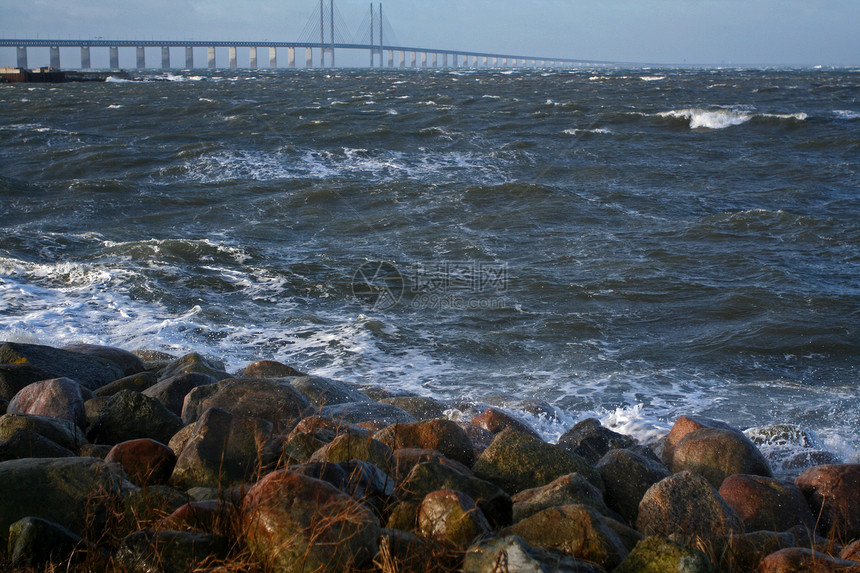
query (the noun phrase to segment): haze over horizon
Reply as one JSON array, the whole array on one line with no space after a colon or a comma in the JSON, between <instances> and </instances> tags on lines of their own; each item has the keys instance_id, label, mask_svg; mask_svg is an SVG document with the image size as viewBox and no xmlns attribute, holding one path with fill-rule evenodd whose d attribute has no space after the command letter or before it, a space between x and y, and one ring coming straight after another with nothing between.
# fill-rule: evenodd
<instances>
[{"instance_id":1,"label":"haze over horizon","mask_svg":"<svg viewBox=\"0 0 860 573\"><path fill-rule=\"evenodd\" d=\"M681 65L729 65L860 66L860 3L856 0L824 0L817 2L794 0L608 0L599 3L582 0L533 0L529 2L507 0L459 2L452 0L385 0L384 13L400 44L418 47L607 61ZM0 0L0 38L156 40L255 40L297 41L318 4L315 0L298 0L288 3L265 0L249 5L225 0L152 0L145 2L94 0ZM369 0L336 0L337 9L354 35L369 11ZM15 48L0 48L0 65L15 65ZM44 65L42 54L33 48L32 65ZM366 54L356 58L357 65L364 65ZM352 63L348 56L340 62Z\"/></svg>"}]
</instances>

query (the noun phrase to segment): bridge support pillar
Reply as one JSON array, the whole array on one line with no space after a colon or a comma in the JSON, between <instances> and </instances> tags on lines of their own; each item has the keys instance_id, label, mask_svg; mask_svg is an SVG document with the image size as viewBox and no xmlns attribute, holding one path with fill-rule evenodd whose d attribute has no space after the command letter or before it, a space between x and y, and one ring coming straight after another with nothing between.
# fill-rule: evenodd
<instances>
[{"instance_id":1,"label":"bridge support pillar","mask_svg":"<svg viewBox=\"0 0 860 573\"><path fill-rule=\"evenodd\" d=\"M28 69L28 61L27 46L19 46L16 51L17 53L17 68Z\"/></svg>"},{"instance_id":2,"label":"bridge support pillar","mask_svg":"<svg viewBox=\"0 0 860 573\"><path fill-rule=\"evenodd\" d=\"M89 46L81 46L81 69L91 69L91 57L90 50Z\"/></svg>"},{"instance_id":3,"label":"bridge support pillar","mask_svg":"<svg viewBox=\"0 0 860 573\"><path fill-rule=\"evenodd\" d=\"M443 67L446 68L448 67L448 55L449 54L445 53L443 55Z\"/></svg>"},{"instance_id":4,"label":"bridge support pillar","mask_svg":"<svg viewBox=\"0 0 860 573\"><path fill-rule=\"evenodd\" d=\"M269 62L270 68L277 68L277 49L274 47L269 47ZM293 55L294 58L294 52Z\"/></svg>"},{"instance_id":5,"label":"bridge support pillar","mask_svg":"<svg viewBox=\"0 0 860 573\"><path fill-rule=\"evenodd\" d=\"M188 69L193 69L194 67L193 48L189 46L185 46L185 67Z\"/></svg>"},{"instance_id":6,"label":"bridge support pillar","mask_svg":"<svg viewBox=\"0 0 860 573\"><path fill-rule=\"evenodd\" d=\"M438 53L434 53L433 56L432 63L432 67L436 68L437 66L438 68Z\"/></svg>"},{"instance_id":7,"label":"bridge support pillar","mask_svg":"<svg viewBox=\"0 0 860 573\"><path fill-rule=\"evenodd\" d=\"M113 46L108 49L109 51L110 69L115 70L119 70L119 61L118 46Z\"/></svg>"},{"instance_id":8,"label":"bridge support pillar","mask_svg":"<svg viewBox=\"0 0 860 573\"><path fill-rule=\"evenodd\" d=\"M228 48L229 60L229 68L238 68L237 57L237 49L234 45Z\"/></svg>"},{"instance_id":9,"label":"bridge support pillar","mask_svg":"<svg viewBox=\"0 0 860 573\"><path fill-rule=\"evenodd\" d=\"M411 51L411 67L416 69L417 65L417 52L413 51L412 53Z\"/></svg>"},{"instance_id":10,"label":"bridge support pillar","mask_svg":"<svg viewBox=\"0 0 860 573\"><path fill-rule=\"evenodd\" d=\"M170 52L169 47L163 46L161 49L161 53L162 69L170 69L171 65L170 64Z\"/></svg>"},{"instance_id":11,"label":"bridge support pillar","mask_svg":"<svg viewBox=\"0 0 860 573\"><path fill-rule=\"evenodd\" d=\"M400 60L399 67L403 68L406 64L406 58L405 51L400 51Z\"/></svg>"},{"instance_id":12,"label":"bridge support pillar","mask_svg":"<svg viewBox=\"0 0 860 573\"><path fill-rule=\"evenodd\" d=\"M208 47L207 52L208 68L216 68L216 58L215 47Z\"/></svg>"},{"instance_id":13,"label":"bridge support pillar","mask_svg":"<svg viewBox=\"0 0 860 573\"><path fill-rule=\"evenodd\" d=\"M249 47L249 66L251 69L255 69L258 67L257 58L257 47L251 46L253 47Z\"/></svg>"},{"instance_id":14,"label":"bridge support pillar","mask_svg":"<svg viewBox=\"0 0 860 573\"><path fill-rule=\"evenodd\" d=\"M313 68L313 59L312 50L311 48L307 48L305 49L306 55L306 68Z\"/></svg>"},{"instance_id":15,"label":"bridge support pillar","mask_svg":"<svg viewBox=\"0 0 860 573\"><path fill-rule=\"evenodd\" d=\"M388 50L388 67L393 69L394 65L394 51L392 50Z\"/></svg>"},{"instance_id":16,"label":"bridge support pillar","mask_svg":"<svg viewBox=\"0 0 860 573\"><path fill-rule=\"evenodd\" d=\"M422 68L426 68L428 64L427 52L422 52L421 57L421 66Z\"/></svg>"},{"instance_id":17,"label":"bridge support pillar","mask_svg":"<svg viewBox=\"0 0 860 573\"><path fill-rule=\"evenodd\" d=\"M50 49L50 67L56 69L60 69L61 65L60 56L60 51L59 47L53 46Z\"/></svg>"},{"instance_id":18,"label":"bridge support pillar","mask_svg":"<svg viewBox=\"0 0 860 573\"><path fill-rule=\"evenodd\" d=\"M291 69L296 67L295 54L295 48L288 48L288 65Z\"/></svg>"},{"instance_id":19,"label":"bridge support pillar","mask_svg":"<svg viewBox=\"0 0 860 573\"><path fill-rule=\"evenodd\" d=\"M138 69L142 69L146 67L145 58L145 48L142 46L138 46L136 49L136 64Z\"/></svg>"}]
</instances>

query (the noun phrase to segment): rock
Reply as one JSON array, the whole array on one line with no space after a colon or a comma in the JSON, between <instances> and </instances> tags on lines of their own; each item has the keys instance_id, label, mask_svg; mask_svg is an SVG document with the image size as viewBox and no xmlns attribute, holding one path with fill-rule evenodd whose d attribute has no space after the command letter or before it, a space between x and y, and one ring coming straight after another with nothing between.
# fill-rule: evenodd
<instances>
[{"instance_id":1,"label":"rock","mask_svg":"<svg viewBox=\"0 0 860 573\"><path fill-rule=\"evenodd\" d=\"M193 501L180 506L168 516L155 523L153 528L157 530L188 531L195 531L201 533L207 533L223 537L230 537L233 533L233 527L237 522L239 515L238 507L233 503L218 499L211 499L200 501Z\"/></svg>"},{"instance_id":2,"label":"rock","mask_svg":"<svg viewBox=\"0 0 860 573\"><path fill-rule=\"evenodd\" d=\"M604 499L608 507L616 511L629 523L635 523L638 515L639 504L648 489L653 485L670 475L669 470L653 457L648 457L629 449L610 449L598 462L595 467L600 474L605 488Z\"/></svg>"},{"instance_id":3,"label":"rock","mask_svg":"<svg viewBox=\"0 0 860 573\"><path fill-rule=\"evenodd\" d=\"M473 451L476 459L489 447L496 435L485 429L470 423L456 422L464 431L470 439Z\"/></svg>"},{"instance_id":4,"label":"rock","mask_svg":"<svg viewBox=\"0 0 860 573\"><path fill-rule=\"evenodd\" d=\"M91 427L97 421L100 414L105 405L109 402L110 396L97 396L86 401L84 404L85 415L87 420L87 428Z\"/></svg>"},{"instance_id":5,"label":"rock","mask_svg":"<svg viewBox=\"0 0 860 573\"><path fill-rule=\"evenodd\" d=\"M106 522L108 508L117 504L124 487L130 487L104 461L93 458L73 458L20 459L0 463L0 489L3 493L3 501L0 505L0 539L5 545L11 524L25 517L39 517L55 522L79 535L83 534L85 527L92 526L94 531L98 531Z\"/></svg>"},{"instance_id":6,"label":"rock","mask_svg":"<svg viewBox=\"0 0 860 573\"><path fill-rule=\"evenodd\" d=\"M748 474L771 477L772 473L766 460L750 440L739 431L714 428L702 428L686 434L674 447L669 466L674 473L682 471L693 471L705 477L715 488L719 488L725 478L734 474Z\"/></svg>"},{"instance_id":7,"label":"rock","mask_svg":"<svg viewBox=\"0 0 860 573\"><path fill-rule=\"evenodd\" d=\"M264 379L224 379L215 384L195 388L186 397L182 413L182 419L185 424L193 423L209 408L219 408L239 416L260 418L273 423L278 431L290 431L300 419L312 413L312 408L308 399L295 390L288 382Z\"/></svg>"},{"instance_id":8,"label":"rock","mask_svg":"<svg viewBox=\"0 0 860 573\"><path fill-rule=\"evenodd\" d=\"M618 537L622 544L629 553L639 542L645 538L641 533L624 523L606 515L602 515L603 520L609 528L613 530Z\"/></svg>"},{"instance_id":9,"label":"rock","mask_svg":"<svg viewBox=\"0 0 860 573\"><path fill-rule=\"evenodd\" d=\"M392 451L388 446L374 439L360 436L350 433L340 435L312 455L309 462L327 462L334 463L352 460L362 460L372 463L387 473L393 473L394 467Z\"/></svg>"},{"instance_id":10,"label":"rock","mask_svg":"<svg viewBox=\"0 0 860 573\"><path fill-rule=\"evenodd\" d=\"M75 453L61 446L39 434L31 430L22 429L17 431L0 443L0 461L4 461L25 458L49 458L74 457Z\"/></svg>"},{"instance_id":11,"label":"rock","mask_svg":"<svg viewBox=\"0 0 860 573\"><path fill-rule=\"evenodd\" d=\"M178 486L186 489L194 486L223 487L251 481L255 474L271 461L266 447L272 435L273 427L271 423L260 418L239 416L218 408L209 408L197 423L193 433L178 458L173 472L172 481Z\"/></svg>"},{"instance_id":12,"label":"rock","mask_svg":"<svg viewBox=\"0 0 860 573\"><path fill-rule=\"evenodd\" d=\"M492 530L484 515L471 498L462 492L451 490L439 490L426 495L418 510L418 526L421 533L427 537L443 539L459 547L465 548L478 536L490 534Z\"/></svg>"},{"instance_id":13,"label":"rock","mask_svg":"<svg viewBox=\"0 0 860 573\"><path fill-rule=\"evenodd\" d=\"M181 453L190 438L193 434L196 424L196 423L184 426L172 436L167 445L173 452L177 458Z\"/></svg>"},{"instance_id":14,"label":"rock","mask_svg":"<svg viewBox=\"0 0 860 573\"><path fill-rule=\"evenodd\" d=\"M794 481L808 501L814 515L818 516L818 529L823 535L845 541L860 538L860 464L842 464L817 466L806 470Z\"/></svg>"},{"instance_id":15,"label":"rock","mask_svg":"<svg viewBox=\"0 0 860 573\"><path fill-rule=\"evenodd\" d=\"M75 561L72 557L76 551L88 547L81 536L56 523L37 517L26 517L10 525L9 532L8 552L12 566L33 566L42 564Z\"/></svg>"},{"instance_id":16,"label":"rock","mask_svg":"<svg viewBox=\"0 0 860 573\"><path fill-rule=\"evenodd\" d=\"M538 433L526 423L496 408L486 408L483 413L471 419L471 424L487 430L495 435L506 429L509 429L520 432L538 439L542 439Z\"/></svg>"},{"instance_id":17,"label":"rock","mask_svg":"<svg viewBox=\"0 0 860 573\"><path fill-rule=\"evenodd\" d=\"M580 474L574 473L563 476L544 486L519 492L512 497L513 507L513 521L516 523L548 508L564 505L582 504L590 507L605 515L612 513L604 502L603 496L599 490Z\"/></svg>"},{"instance_id":18,"label":"rock","mask_svg":"<svg viewBox=\"0 0 860 573\"><path fill-rule=\"evenodd\" d=\"M723 422L702 417L682 416L675 421L670 432L666 438L662 453L662 461L667 467L671 467L671 461L675 446L688 434L694 431L705 428L716 429L721 429L738 432L738 430Z\"/></svg>"},{"instance_id":19,"label":"rock","mask_svg":"<svg viewBox=\"0 0 860 573\"><path fill-rule=\"evenodd\" d=\"M189 502L189 495L185 492L167 486L151 485L136 490L126 495L121 504L122 518L115 531L131 531L150 527L173 512L179 507Z\"/></svg>"},{"instance_id":20,"label":"rock","mask_svg":"<svg viewBox=\"0 0 860 573\"><path fill-rule=\"evenodd\" d=\"M122 376L128 376L143 372L147 369L140 358L132 353L118 348L113 347L89 344L71 344L62 349L79 353L89 356L101 358L109 361L117 365L122 371Z\"/></svg>"},{"instance_id":21,"label":"rock","mask_svg":"<svg viewBox=\"0 0 860 573\"><path fill-rule=\"evenodd\" d=\"M243 372L241 377L248 378L283 378L305 376L302 372L280 362L268 360L260 360L248 364Z\"/></svg>"},{"instance_id":22,"label":"rock","mask_svg":"<svg viewBox=\"0 0 860 573\"><path fill-rule=\"evenodd\" d=\"M610 570L619 565L629 553L615 533L595 510L583 505L565 505L547 509L521 521L501 532L502 535L517 535L531 545L557 550L574 557L592 562Z\"/></svg>"},{"instance_id":23,"label":"rock","mask_svg":"<svg viewBox=\"0 0 860 573\"><path fill-rule=\"evenodd\" d=\"M496 484L510 494L545 485L559 477L572 473L580 473L595 485L602 488L602 481L596 470L581 458L558 447L511 429L506 429L497 435L490 446L482 453L473 466L473 471L476 476Z\"/></svg>"},{"instance_id":24,"label":"rock","mask_svg":"<svg viewBox=\"0 0 860 573\"><path fill-rule=\"evenodd\" d=\"M470 439L460 426L454 422L442 419L436 419L408 424L394 424L376 433L374 438L386 444L393 450L405 448L412 449L424 449L435 450L445 456L469 467L474 464L475 458Z\"/></svg>"},{"instance_id":25,"label":"rock","mask_svg":"<svg viewBox=\"0 0 860 573\"><path fill-rule=\"evenodd\" d=\"M228 549L224 540L208 534L165 530L157 531L144 530L132 533L123 539L114 557L114 561L127 573L191 573L198 570L201 565L213 559L226 559Z\"/></svg>"},{"instance_id":26,"label":"rock","mask_svg":"<svg viewBox=\"0 0 860 573\"><path fill-rule=\"evenodd\" d=\"M104 444L83 444L78 450L78 455L82 457L91 457L101 459L105 458L112 448L112 446Z\"/></svg>"},{"instance_id":27,"label":"rock","mask_svg":"<svg viewBox=\"0 0 860 573\"><path fill-rule=\"evenodd\" d=\"M129 390L141 392L156 384L158 379L155 373L146 371L118 379L98 389L94 392L95 396L104 397L110 396L117 393L122 390Z\"/></svg>"},{"instance_id":28,"label":"rock","mask_svg":"<svg viewBox=\"0 0 860 573\"><path fill-rule=\"evenodd\" d=\"M429 543L411 532L388 528L382 529L379 542L379 552L374 562L380 571L386 571L402 573L425 573L429 571L444 572L456 570L458 565L456 558L447 560L441 557L457 554L453 552L443 553L434 550L438 544Z\"/></svg>"},{"instance_id":29,"label":"rock","mask_svg":"<svg viewBox=\"0 0 860 573\"><path fill-rule=\"evenodd\" d=\"M88 442L81 429L71 422L47 417L25 414L5 414L0 419L0 441L5 441L21 430L30 430L42 436L68 450L75 451Z\"/></svg>"},{"instance_id":30,"label":"rock","mask_svg":"<svg viewBox=\"0 0 860 573\"><path fill-rule=\"evenodd\" d=\"M823 553L804 548L796 547L780 550L767 556L759 565L758 572L764 573L860 573L860 563L839 559Z\"/></svg>"},{"instance_id":31,"label":"rock","mask_svg":"<svg viewBox=\"0 0 860 573\"><path fill-rule=\"evenodd\" d=\"M762 560L768 555L784 548L799 546L795 536L788 532L781 532L760 530L740 535L734 535L717 544L725 548L720 555L720 569L730 571L755 571Z\"/></svg>"},{"instance_id":32,"label":"rock","mask_svg":"<svg viewBox=\"0 0 860 573\"><path fill-rule=\"evenodd\" d=\"M165 485L171 476L177 458L173 451L167 446L154 440L143 438L119 443L112 448L105 458L105 461L118 463L122 466L130 480L137 485L141 486L150 485Z\"/></svg>"},{"instance_id":33,"label":"rock","mask_svg":"<svg viewBox=\"0 0 860 573\"><path fill-rule=\"evenodd\" d=\"M648 537L642 541L634 548L623 562L612 573L666 573L670 572L685 573L711 573L713 569L710 562L704 554L692 548L682 546L660 537Z\"/></svg>"},{"instance_id":34,"label":"rock","mask_svg":"<svg viewBox=\"0 0 860 573\"><path fill-rule=\"evenodd\" d=\"M665 478L647 490L639 506L636 529L647 536L657 536L668 537L674 534L689 537L697 537L709 539L743 532L743 525L737 514L720 496L707 480L695 473L684 471Z\"/></svg>"},{"instance_id":35,"label":"rock","mask_svg":"<svg viewBox=\"0 0 860 573\"><path fill-rule=\"evenodd\" d=\"M280 466L284 466L308 463L315 452L325 446L327 443L320 440L310 433L297 433L290 436L286 441L282 442L281 449L281 456L277 463Z\"/></svg>"},{"instance_id":36,"label":"rock","mask_svg":"<svg viewBox=\"0 0 860 573\"><path fill-rule=\"evenodd\" d=\"M335 437L344 433L352 433L359 436L372 437L373 433L371 430L352 424L337 420L316 415L306 417L299 421L290 433L290 438L299 433L305 433L310 434L321 441L328 443L332 441Z\"/></svg>"},{"instance_id":37,"label":"rock","mask_svg":"<svg viewBox=\"0 0 860 573\"><path fill-rule=\"evenodd\" d=\"M376 553L380 529L378 520L372 512L330 484L286 470L270 473L250 489L243 503L243 518L246 534L246 544L252 554L259 560L281 571L313 571L339 573L368 563Z\"/></svg>"},{"instance_id":38,"label":"rock","mask_svg":"<svg viewBox=\"0 0 860 573\"><path fill-rule=\"evenodd\" d=\"M378 422L386 426L398 423L410 423L418 421L405 411L395 406L371 402L352 402L325 406L321 408L320 415L356 425L363 422Z\"/></svg>"},{"instance_id":39,"label":"rock","mask_svg":"<svg viewBox=\"0 0 860 573\"><path fill-rule=\"evenodd\" d=\"M570 452L577 454L590 463L595 465L610 449L621 449L635 446L636 442L631 438L604 428L597 419L589 418L576 424L559 438L558 445Z\"/></svg>"},{"instance_id":40,"label":"rock","mask_svg":"<svg viewBox=\"0 0 860 573\"><path fill-rule=\"evenodd\" d=\"M299 392L310 400L313 405L319 408L329 405L362 402L372 402L369 398L357 389L343 382L315 376L303 376L290 379L289 383Z\"/></svg>"},{"instance_id":41,"label":"rock","mask_svg":"<svg viewBox=\"0 0 860 573\"><path fill-rule=\"evenodd\" d=\"M397 503L389 509L388 519L385 526L390 529L412 532L417 532L418 524L418 511L420 507L420 501L408 501Z\"/></svg>"},{"instance_id":42,"label":"rock","mask_svg":"<svg viewBox=\"0 0 860 573\"><path fill-rule=\"evenodd\" d=\"M393 450L393 455L395 468L393 476L396 484L400 484L408 475L417 464L426 461L434 461L442 465L448 466L466 476L473 476L471 469L457 461L448 458L436 450L404 448Z\"/></svg>"},{"instance_id":43,"label":"rock","mask_svg":"<svg viewBox=\"0 0 860 573\"><path fill-rule=\"evenodd\" d=\"M33 383L52 378L54 376L46 371L27 363L19 364L0 364L0 399L11 400L13 396L25 387Z\"/></svg>"},{"instance_id":44,"label":"rock","mask_svg":"<svg viewBox=\"0 0 860 573\"><path fill-rule=\"evenodd\" d=\"M418 420L431 420L445 417L444 408L441 402L429 397L413 396L396 396L379 400L378 402L395 406L402 409Z\"/></svg>"},{"instance_id":45,"label":"rock","mask_svg":"<svg viewBox=\"0 0 860 573\"><path fill-rule=\"evenodd\" d=\"M123 390L109 397L88 431L88 438L95 443L116 444L126 441L141 438L148 438L167 444L173 435L183 427L181 420L158 400L129 390Z\"/></svg>"},{"instance_id":46,"label":"rock","mask_svg":"<svg viewBox=\"0 0 860 573\"><path fill-rule=\"evenodd\" d=\"M194 372L209 375L219 380L227 379L231 377L225 370L223 364L217 361L209 359L197 353L190 353L179 358L170 363L161 373L161 379L171 378L180 374Z\"/></svg>"},{"instance_id":47,"label":"rock","mask_svg":"<svg viewBox=\"0 0 860 573\"><path fill-rule=\"evenodd\" d=\"M815 519L802 493L794 484L784 484L775 479L751 475L735 474L726 478L719 489L720 495L735 511L743 522L745 530L750 531L764 530L773 531L785 531L796 525L802 525L810 529L815 529Z\"/></svg>"},{"instance_id":48,"label":"rock","mask_svg":"<svg viewBox=\"0 0 860 573\"><path fill-rule=\"evenodd\" d=\"M187 394L197 387L216 383L217 379L210 375L193 372L189 372L163 379L150 387L143 390L143 395L158 399L165 407L178 416L181 416L184 401Z\"/></svg>"},{"instance_id":49,"label":"rock","mask_svg":"<svg viewBox=\"0 0 860 573\"><path fill-rule=\"evenodd\" d=\"M84 401L92 397L92 393L76 382L68 378L57 378L34 383L24 388L15 395L7 407L7 413L40 415L71 422L82 428L86 427L87 422L84 406Z\"/></svg>"},{"instance_id":50,"label":"rock","mask_svg":"<svg viewBox=\"0 0 860 573\"><path fill-rule=\"evenodd\" d=\"M860 562L860 540L856 540L849 544L844 547L843 548L838 556L842 559L858 562Z\"/></svg>"},{"instance_id":51,"label":"rock","mask_svg":"<svg viewBox=\"0 0 860 573\"><path fill-rule=\"evenodd\" d=\"M0 364L28 364L51 374L48 378L68 377L78 382L90 390L95 390L104 385L124 376L123 370L113 362L102 358L41 345L8 342L0 346Z\"/></svg>"},{"instance_id":52,"label":"rock","mask_svg":"<svg viewBox=\"0 0 860 573\"><path fill-rule=\"evenodd\" d=\"M474 477L464 475L452 468L433 461L428 461L417 464L398 488L397 492L400 499L404 501L420 501L430 492L438 490L456 490L464 493L474 500L494 527L504 526L511 523L512 513L512 504L511 499L502 489L490 482Z\"/></svg>"},{"instance_id":53,"label":"rock","mask_svg":"<svg viewBox=\"0 0 860 573\"><path fill-rule=\"evenodd\" d=\"M161 351L146 349L132 350L132 353L145 363L167 361L172 361L177 358L175 355Z\"/></svg>"},{"instance_id":54,"label":"rock","mask_svg":"<svg viewBox=\"0 0 860 573\"><path fill-rule=\"evenodd\" d=\"M515 535L507 535L502 537L483 540L470 547L465 555L461 573L500 573L504 572L531 573L604 573L603 569L590 563L557 553L551 553L529 545L521 538Z\"/></svg>"}]
</instances>

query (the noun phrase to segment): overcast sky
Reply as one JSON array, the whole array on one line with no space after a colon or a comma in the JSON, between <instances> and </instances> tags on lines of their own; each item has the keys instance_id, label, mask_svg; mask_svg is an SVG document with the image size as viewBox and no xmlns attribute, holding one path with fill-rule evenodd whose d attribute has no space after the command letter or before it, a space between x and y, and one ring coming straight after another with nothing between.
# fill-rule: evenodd
<instances>
[{"instance_id":1,"label":"overcast sky","mask_svg":"<svg viewBox=\"0 0 860 573\"><path fill-rule=\"evenodd\" d=\"M644 63L740 65L860 65L860 0L385 0L384 12L401 45L570 58ZM133 0L0 0L0 38L28 37L74 39L108 38L125 39L271 40L298 41L319 0ZM369 13L370 0L336 0L337 9L354 29ZM15 65L14 48L0 48L0 65Z\"/></svg>"}]
</instances>

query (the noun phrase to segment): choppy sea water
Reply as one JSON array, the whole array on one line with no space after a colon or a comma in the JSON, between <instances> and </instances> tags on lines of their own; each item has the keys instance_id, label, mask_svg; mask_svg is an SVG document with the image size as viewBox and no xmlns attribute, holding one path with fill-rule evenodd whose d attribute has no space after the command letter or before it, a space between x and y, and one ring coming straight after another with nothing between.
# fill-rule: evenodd
<instances>
[{"instance_id":1,"label":"choppy sea water","mask_svg":"<svg viewBox=\"0 0 860 573\"><path fill-rule=\"evenodd\" d=\"M708 415L745 428L785 422L810 431L818 446L855 461L860 450L860 173L860 69L617 69L570 70L421 70L158 72L106 83L0 86L0 338L59 344L80 341L182 353L193 350L221 358L234 370L255 359L277 359L314 374L452 400L493 402L517 410L523 398L548 402L558 417L523 415L550 439L588 415L643 439L654 439L680 414Z\"/></svg>"}]
</instances>

